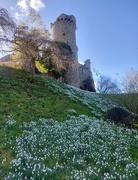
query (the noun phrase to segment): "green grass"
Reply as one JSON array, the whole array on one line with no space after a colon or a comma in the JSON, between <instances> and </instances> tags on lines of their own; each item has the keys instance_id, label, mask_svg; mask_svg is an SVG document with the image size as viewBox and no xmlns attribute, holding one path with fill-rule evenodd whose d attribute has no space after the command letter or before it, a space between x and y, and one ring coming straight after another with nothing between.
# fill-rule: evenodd
<instances>
[{"instance_id":1,"label":"green grass","mask_svg":"<svg viewBox=\"0 0 138 180\"><path fill-rule=\"evenodd\" d=\"M76 172L80 177L79 173L86 173L86 170L91 169L90 164L95 167L95 173L99 172L99 176L104 176L106 171L113 175L112 169L108 165L106 168L102 167L102 162L106 156L99 148L102 147L109 152L109 157L121 166L122 170L117 170L118 176L126 172L123 169L128 160L119 160L118 157L112 157L111 153L120 151L120 156L125 157L123 147L118 147L122 149L117 150L119 143L124 145L128 148L126 152L130 157L130 162L138 163L138 159L137 152L138 144L136 140L138 136L135 132L119 128L107 122L103 122L103 116L106 111L113 106L113 98L112 101L107 100L105 96L80 90L77 89L58 82L55 80L42 75L36 76L34 85L30 83L30 75L22 70L3 66L1 64L0 69L0 147L0 179L3 179L10 172L14 172L16 168L12 167L9 163L14 159L18 159L17 157L21 150L29 152L34 160L30 162L31 169L39 164L47 165L51 169L55 167L55 171L51 172L47 170L48 175L46 176L55 180L61 179L62 180L70 178L70 172L72 171L74 178ZM24 179L26 174L28 178L32 176L31 171L26 170L26 166L22 165L28 163L26 157L22 156L23 164L19 167L24 171L23 178ZM43 161L36 162L34 154L39 159L45 155L45 146L51 152L51 156ZM78 142L77 147L82 149L75 151L72 143ZM36 170L43 176L42 169L46 170L41 167ZM67 157L61 156L59 155L62 154L61 150L66 152ZM91 177L96 179L97 177L87 173L86 177ZM16 139L24 143L18 146ZM88 155L82 154L82 151L88 151ZM84 162L84 159L87 161L82 164L77 162L80 160ZM31 141L29 134L30 134L34 137ZM76 153L75 161L72 161L72 159ZM36 150L33 151L33 146L37 146ZM110 144L113 140L109 138L113 138L115 145L112 143ZM105 148L105 141L107 144L108 149ZM39 178L36 173L35 180ZM99 153L90 157L95 152ZM96 165L97 159L100 164ZM16 179L11 176L9 179ZM118 103L122 103L122 100L118 101ZM97 142L97 150L95 145L93 146ZM136 174L133 170L134 178ZM62 141L57 142L58 138ZM78 137L79 141L74 139ZM85 149L84 145L89 147ZM40 120L44 119L44 123ZM94 136L92 136L92 132L94 132ZM66 168L62 168L63 164ZM70 151L67 150L70 146ZM20 171L17 165L18 172ZM127 141L128 138L129 144Z\"/></svg>"},{"instance_id":2,"label":"green grass","mask_svg":"<svg viewBox=\"0 0 138 180\"><path fill-rule=\"evenodd\" d=\"M22 71L17 71L13 69L10 68L6 71L4 66L4 72L8 72L11 75L6 77L5 75L1 76L3 73L0 68L0 93L1 91L0 97L1 101L0 108L1 115L6 116L11 115L18 119L18 121L24 122L25 121L29 121L40 118L53 118L56 120L61 121L65 119L66 118L68 109L72 109L71 108L76 110L78 115L81 114L86 113L87 115L91 115L90 110L85 106L81 104L78 104L69 99L68 97L62 94L57 94L52 91L48 89L49 84L46 84L41 78L37 77L35 83L36 84L33 84L29 83L29 75Z\"/></svg>"},{"instance_id":3,"label":"green grass","mask_svg":"<svg viewBox=\"0 0 138 180\"><path fill-rule=\"evenodd\" d=\"M4 141L4 137L8 134L9 138L17 136L21 133L17 127L16 131L4 131L4 129L7 117L10 116L14 117L15 120L17 120L18 126L24 122L36 121L40 118L44 118L48 119L52 118L58 121L63 121L66 119L69 109L73 109L77 111L76 115L85 114L91 117L91 111L84 105L80 103L80 104L71 100L71 99L64 95L59 93L53 93L53 91L48 89L49 84L44 82L40 77L36 77L35 85L29 82L30 78L30 75L22 70L8 67L4 66L0 66L0 138L1 136L0 143L0 163L3 158L3 152L8 157L9 161L13 158L10 153L11 153L9 149L5 149Z\"/></svg>"}]
</instances>

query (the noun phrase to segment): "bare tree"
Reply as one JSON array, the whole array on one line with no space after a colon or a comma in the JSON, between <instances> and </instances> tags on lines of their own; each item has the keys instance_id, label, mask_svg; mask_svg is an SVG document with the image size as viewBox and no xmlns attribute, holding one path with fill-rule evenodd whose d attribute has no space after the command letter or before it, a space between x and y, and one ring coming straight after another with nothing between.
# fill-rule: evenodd
<instances>
[{"instance_id":1,"label":"bare tree","mask_svg":"<svg viewBox=\"0 0 138 180\"><path fill-rule=\"evenodd\" d=\"M122 82L122 86L123 86L125 92L130 93L138 93L138 71L133 69L131 69L131 71L126 74Z\"/></svg>"},{"instance_id":2,"label":"bare tree","mask_svg":"<svg viewBox=\"0 0 138 180\"><path fill-rule=\"evenodd\" d=\"M0 29L4 32L8 32L9 30L13 30L15 28L15 24L13 20L10 16L7 10L3 8L1 8L0 11Z\"/></svg>"},{"instance_id":3,"label":"bare tree","mask_svg":"<svg viewBox=\"0 0 138 180\"><path fill-rule=\"evenodd\" d=\"M4 56L5 52L7 54L9 52L10 52L9 46L11 43L13 36L14 30L16 27L16 25L13 19L9 14L9 13L6 9L2 8L0 8L0 51Z\"/></svg>"},{"instance_id":4,"label":"bare tree","mask_svg":"<svg viewBox=\"0 0 138 180\"><path fill-rule=\"evenodd\" d=\"M14 40L12 41L13 45L12 47L14 51L14 55L12 55L12 58L15 59L15 58L25 64L28 63L30 64L31 68L30 67L31 77L31 81L33 84L35 77L35 73L36 61L38 61L42 58L45 58L42 53L44 48L50 46L52 50L52 56L54 57L53 60L56 65L58 68L62 66L63 64L59 63L61 62L59 57L61 57L60 55L61 49L57 44L57 43L51 41L49 38L50 35L48 31L46 30L44 25L39 14L38 15L35 11L31 10L30 13L30 15L28 17L28 22L23 23L19 26L17 27L15 32L14 35ZM58 59L57 56L56 56L58 53Z\"/></svg>"},{"instance_id":5,"label":"bare tree","mask_svg":"<svg viewBox=\"0 0 138 180\"><path fill-rule=\"evenodd\" d=\"M109 77L101 75L97 83L97 91L100 93L106 94L111 93L117 93L115 94L120 93L121 93L121 90L119 89L117 81L114 81Z\"/></svg>"},{"instance_id":6,"label":"bare tree","mask_svg":"<svg viewBox=\"0 0 138 180\"><path fill-rule=\"evenodd\" d=\"M40 31L37 29L31 29L31 30L26 26L19 26L16 31L14 36L13 47L15 54L16 58L18 54L18 60L23 62L24 64L26 63L30 64L31 68L31 80L32 84L34 82L35 72L35 65L36 61L38 61L41 55L41 48L44 46L49 42L47 38L48 38L48 36L47 31ZM14 58L14 54L12 57Z\"/></svg>"},{"instance_id":7,"label":"bare tree","mask_svg":"<svg viewBox=\"0 0 138 180\"><path fill-rule=\"evenodd\" d=\"M3 46L5 45L9 45L10 41L11 43L12 35L16 26L16 25L14 21L10 15L9 14L7 10L3 8L0 8L0 47L2 52L7 52L7 50L2 48L7 46Z\"/></svg>"}]
</instances>

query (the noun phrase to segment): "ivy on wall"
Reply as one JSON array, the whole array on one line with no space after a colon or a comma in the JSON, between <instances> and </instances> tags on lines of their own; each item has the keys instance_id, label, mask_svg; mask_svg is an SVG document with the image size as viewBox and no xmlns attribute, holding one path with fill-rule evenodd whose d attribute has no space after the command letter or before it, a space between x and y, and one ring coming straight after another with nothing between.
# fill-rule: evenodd
<instances>
[{"instance_id":1,"label":"ivy on wall","mask_svg":"<svg viewBox=\"0 0 138 180\"><path fill-rule=\"evenodd\" d=\"M54 41L56 44L66 49L72 54L72 50L70 45L64 42L58 41Z\"/></svg>"}]
</instances>

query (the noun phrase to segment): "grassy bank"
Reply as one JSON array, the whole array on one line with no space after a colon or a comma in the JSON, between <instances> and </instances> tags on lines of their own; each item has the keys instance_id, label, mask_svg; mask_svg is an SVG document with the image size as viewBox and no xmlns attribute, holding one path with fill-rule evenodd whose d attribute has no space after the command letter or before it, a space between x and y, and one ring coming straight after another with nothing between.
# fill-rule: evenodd
<instances>
[{"instance_id":1,"label":"grassy bank","mask_svg":"<svg viewBox=\"0 0 138 180\"><path fill-rule=\"evenodd\" d=\"M109 121L105 121L103 117L105 112L110 108L114 106L112 102L102 95L83 91L78 89L58 82L53 79L43 76L37 76L34 84L29 83L30 76L22 70L13 69L8 67L0 66L0 128L1 126L0 133L1 140L0 151L1 173L0 175L1 179L13 180L18 179L32 179L36 180L41 179L51 179L55 180L74 179L96 179L100 180L113 179L136 180L138 165L138 157L137 153L138 143L138 134L136 130L130 130L123 127L118 127Z\"/></svg>"}]
</instances>

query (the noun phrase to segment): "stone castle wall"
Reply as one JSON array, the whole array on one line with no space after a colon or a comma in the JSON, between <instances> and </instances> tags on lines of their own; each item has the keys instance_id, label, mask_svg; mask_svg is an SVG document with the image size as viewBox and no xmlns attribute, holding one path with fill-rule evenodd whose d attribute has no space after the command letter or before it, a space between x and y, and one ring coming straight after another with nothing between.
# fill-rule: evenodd
<instances>
[{"instance_id":1,"label":"stone castle wall","mask_svg":"<svg viewBox=\"0 0 138 180\"><path fill-rule=\"evenodd\" d=\"M85 61L84 65L80 64L79 65L79 73L80 85L79 85L81 89L87 90L90 91L95 92L95 89L93 77L91 70L91 66L90 59L89 59Z\"/></svg>"},{"instance_id":2,"label":"stone castle wall","mask_svg":"<svg viewBox=\"0 0 138 180\"><path fill-rule=\"evenodd\" d=\"M65 43L69 44L72 50L72 54L71 61L73 60L73 62L70 68L67 68L67 69L64 81L66 83L79 88L90 91L95 92L94 82L91 70L90 60L86 60L84 65L80 64L78 61L78 49L76 43L76 20L74 16L72 15L61 14L56 20L54 23L51 23L52 36L52 40L55 41L65 42Z\"/></svg>"}]
</instances>

